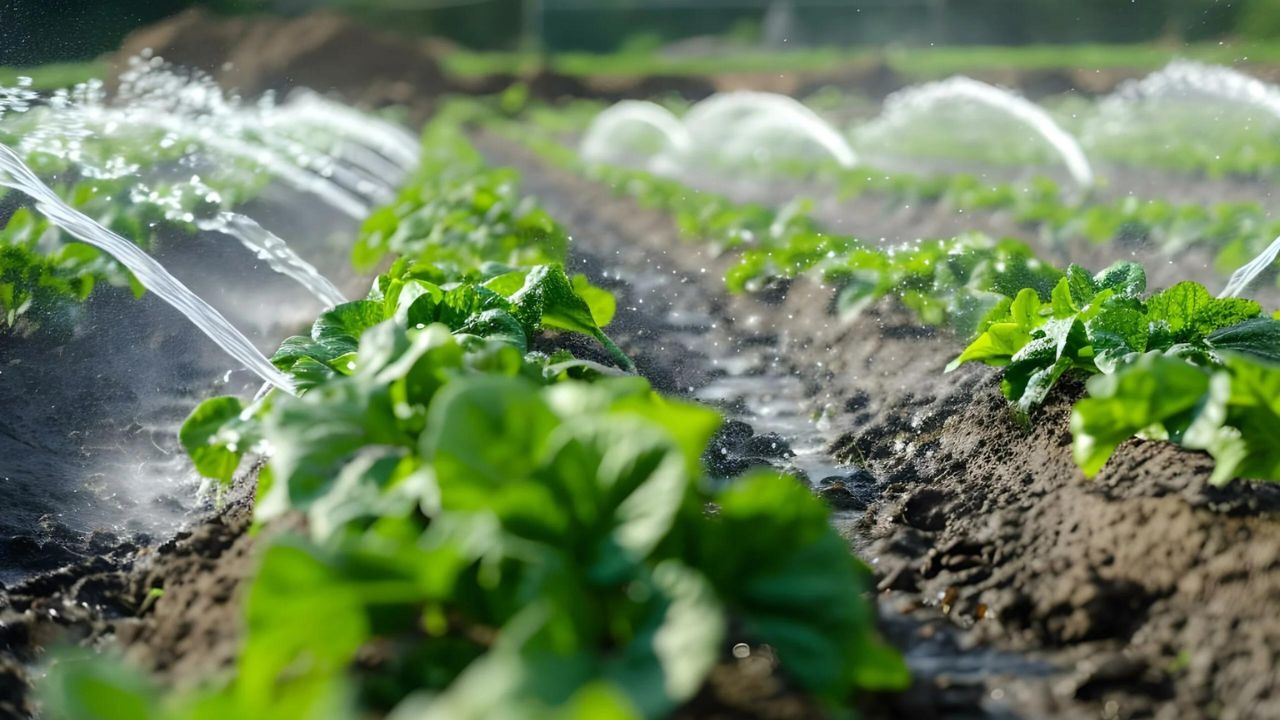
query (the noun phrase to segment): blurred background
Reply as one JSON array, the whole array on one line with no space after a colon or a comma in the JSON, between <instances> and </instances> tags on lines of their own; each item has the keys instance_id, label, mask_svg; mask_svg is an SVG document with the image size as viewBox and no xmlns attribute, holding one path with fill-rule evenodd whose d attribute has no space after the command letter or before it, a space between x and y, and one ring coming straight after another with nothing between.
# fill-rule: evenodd
<instances>
[{"instance_id":1,"label":"blurred background","mask_svg":"<svg viewBox=\"0 0 1280 720\"><path fill-rule=\"evenodd\" d=\"M710 55L731 50L835 48L847 51L890 47L1001 46L1072 43L1169 45L1266 42L1280 35L1280 0L860 0L208 0L5 0L0 6L0 27L4 28L0 65L19 66L90 60L116 48L130 31L198 4L219 15L269 14L295 16L321 11L337 12L399 33L440 38L474 51L522 51Z\"/></svg>"}]
</instances>

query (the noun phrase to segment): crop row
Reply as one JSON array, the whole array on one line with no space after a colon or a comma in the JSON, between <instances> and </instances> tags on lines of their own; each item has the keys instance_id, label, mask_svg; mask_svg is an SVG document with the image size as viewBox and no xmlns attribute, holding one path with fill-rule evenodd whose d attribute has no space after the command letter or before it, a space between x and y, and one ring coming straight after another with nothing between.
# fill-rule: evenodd
<instances>
[{"instance_id":1,"label":"crop row","mask_svg":"<svg viewBox=\"0 0 1280 720\"><path fill-rule=\"evenodd\" d=\"M92 717L102 707L129 707L131 718L290 717L494 718L564 717L595 718L662 717L698 693L708 675L734 645L776 654L791 686L831 708L841 707L858 689L901 687L907 678L901 659L879 642L867 598L868 573L829 524L827 508L794 478L761 471L712 488L701 458L721 419L711 410L654 393L602 330L612 315L613 297L562 270L569 242L563 229L519 192L515 174L488 168L446 116L427 127L422 167L394 202L368 219L352 259L363 267L394 258L365 299L335 307L318 318L310 334L287 340L272 360L298 382L298 398L276 391L246 406L237 397L215 398L200 405L182 429L182 440L202 473L229 484L247 452L270 450L257 478L256 521L265 525L286 516L305 518L305 532L260 537L262 561L246 595L246 634L233 678L191 693L165 693L107 661L63 660L55 664L44 692L52 717ZM619 369L529 349L535 335L552 344L562 332L588 334L611 351Z\"/></svg>"},{"instance_id":2,"label":"crop row","mask_svg":"<svg viewBox=\"0 0 1280 720\"><path fill-rule=\"evenodd\" d=\"M1038 176L1026 183L1001 183L963 171L934 174L891 172L869 167L842 168L831 163L792 160L770 163L768 168L732 168L734 176L758 174L765 183L780 174L831 188L841 201L867 195L902 204L936 203L963 212L1003 212L1056 248L1083 240L1102 246L1120 242L1133 247L1152 246L1171 257L1190 248L1202 248L1213 256L1214 267L1225 277L1258 254L1280 235L1280 225L1259 202L1175 203L1156 198L1125 197L1106 201L1064 188L1048 177ZM518 102L505 95L498 101L505 113L524 117L546 140L581 133L600 106L582 101L560 109ZM486 113L479 104L471 112ZM1124 146L1137 153L1137 144Z\"/></svg>"},{"instance_id":3,"label":"crop row","mask_svg":"<svg viewBox=\"0 0 1280 720\"><path fill-rule=\"evenodd\" d=\"M647 206L671 212L687 238L740 254L725 280L730 291L754 291L812 272L837 292L837 310L849 320L882 296L895 296L925 324L948 324L962 337L973 341L951 367L975 360L1003 368L1002 388L1016 414L1025 421L1064 376L1090 377L1087 397L1076 403L1071 422L1075 459L1086 475L1096 475L1118 445L1131 437L1165 440L1214 456L1214 483L1238 477L1280 481L1280 456L1272 437L1280 421L1280 313L1268 318L1254 300L1213 298L1205 288L1189 280L1148 296L1144 269L1137 263L1120 262L1094 275L1075 265L1063 271L1041 262L1024 243L970 235L891 248L874 247L851 237L825 234L798 204L776 211L757 204L744 205L640 171L582 162L558 143L499 125L508 137L521 140L548 160L584 173Z\"/></svg>"}]
</instances>

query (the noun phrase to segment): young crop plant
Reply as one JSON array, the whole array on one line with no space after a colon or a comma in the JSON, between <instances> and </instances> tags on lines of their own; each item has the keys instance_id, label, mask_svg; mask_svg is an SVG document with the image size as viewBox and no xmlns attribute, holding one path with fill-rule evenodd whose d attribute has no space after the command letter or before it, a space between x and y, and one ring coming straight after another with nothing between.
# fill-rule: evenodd
<instances>
[{"instance_id":1,"label":"young crop plant","mask_svg":"<svg viewBox=\"0 0 1280 720\"><path fill-rule=\"evenodd\" d=\"M306 515L309 534L272 543L248 599L249 636L234 684L214 695L228 712L257 717L345 698L332 716L372 710L398 717L487 718L503 711L521 717L558 716L568 709L603 702L609 717L663 717L692 696L732 641L772 645L800 687L837 704L854 688L898 686L904 677L900 662L875 639L865 599L866 572L827 523L825 507L793 479L769 473L748 476L719 493L705 490L700 458L719 420L710 410L661 398L637 377L577 380L524 356L511 344L452 333L439 323L418 330L410 320L393 318L363 331L350 375L331 377L296 399L276 396L250 414L234 413L241 441L254 436L274 450L260 482L257 518L263 522L292 511ZM373 645L377 659L359 661Z\"/></svg>"},{"instance_id":2,"label":"young crop plant","mask_svg":"<svg viewBox=\"0 0 1280 720\"><path fill-rule=\"evenodd\" d=\"M994 319L947 369L974 361L1003 368L1001 388L1017 414L1025 420L1066 374L1087 377L1087 396L1074 405L1071 422L1074 459L1088 477L1098 473L1120 443L1133 436L1170 441L1186 448L1207 451L1216 461L1212 482L1221 484L1235 477L1280 481L1280 456L1274 437L1280 422L1280 397L1274 392L1280 379L1280 320L1264 315L1257 302L1236 298L1215 298L1196 282L1182 282L1155 294L1146 294L1146 277L1141 265L1124 261L1094 275L1073 264L1047 297L1035 288L1021 289L1002 316Z\"/></svg>"},{"instance_id":3,"label":"young crop plant","mask_svg":"<svg viewBox=\"0 0 1280 720\"><path fill-rule=\"evenodd\" d=\"M542 263L564 262L569 241L563 229L541 209L518 195L518 179L514 171L489 168L455 125L439 120L428 125L423 138L424 154L415 177L402 189L396 201L374 212L365 222L352 254L354 266L362 270L376 269L386 256L406 257L437 269L436 280L486 279L518 267Z\"/></svg>"},{"instance_id":4,"label":"young crop plant","mask_svg":"<svg viewBox=\"0 0 1280 720\"><path fill-rule=\"evenodd\" d=\"M68 243L51 251L46 249L50 235L56 233L49 223L25 208L18 208L10 217L0 236L0 329L12 329L21 324L33 327L37 324L64 326L71 307L89 297L100 280L119 285L130 284L131 278L114 260L88 245L77 243ZM31 317L38 313L38 320Z\"/></svg>"}]
</instances>

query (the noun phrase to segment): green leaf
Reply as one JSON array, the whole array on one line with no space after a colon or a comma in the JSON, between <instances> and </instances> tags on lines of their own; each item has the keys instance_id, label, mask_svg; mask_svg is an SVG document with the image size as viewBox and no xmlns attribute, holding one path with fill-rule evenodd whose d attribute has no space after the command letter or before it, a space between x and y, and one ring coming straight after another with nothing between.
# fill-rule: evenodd
<instances>
[{"instance_id":1,"label":"green leaf","mask_svg":"<svg viewBox=\"0 0 1280 720\"><path fill-rule=\"evenodd\" d=\"M528 317L537 317L540 324L594 336L599 329L586 302L575 293L571 283L561 267L552 265L543 265L530 270L521 289L509 297Z\"/></svg>"},{"instance_id":2,"label":"green leaf","mask_svg":"<svg viewBox=\"0 0 1280 720\"><path fill-rule=\"evenodd\" d=\"M585 301L590 309L595 325L601 328L608 326L612 321L616 313L617 301L613 294L607 290L592 285L584 274L575 274L571 279L574 292Z\"/></svg>"},{"instance_id":3,"label":"green leaf","mask_svg":"<svg viewBox=\"0 0 1280 720\"><path fill-rule=\"evenodd\" d=\"M652 648L662 669L665 696L677 703L690 699L700 690L707 676L718 661L726 631L727 619L720 601L711 585L704 576L674 560L667 560L657 565L653 572L654 585L669 599L661 624L653 635Z\"/></svg>"},{"instance_id":4,"label":"green leaf","mask_svg":"<svg viewBox=\"0 0 1280 720\"><path fill-rule=\"evenodd\" d=\"M1088 271L1077 265L1073 264L1068 267L1066 278L1071 299L1075 307L1082 308L1089 304L1097 293L1099 288Z\"/></svg>"},{"instance_id":5,"label":"green leaf","mask_svg":"<svg viewBox=\"0 0 1280 720\"><path fill-rule=\"evenodd\" d=\"M250 707L267 708L272 706L274 699L294 685L310 679L330 684L340 682L342 674L371 633L359 586L345 581L340 567L335 566L319 549L288 537L274 541L265 551L257 574L249 590L246 606L247 639L238 662L238 693Z\"/></svg>"},{"instance_id":6,"label":"green leaf","mask_svg":"<svg viewBox=\"0 0 1280 720\"><path fill-rule=\"evenodd\" d=\"M547 326L584 334L595 337L624 369L634 372L635 368L630 360L605 334L596 324L591 308L576 292L561 266L557 265L543 265L531 269L525 278L524 285L509 298L517 307L517 315L527 327Z\"/></svg>"},{"instance_id":7,"label":"green leaf","mask_svg":"<svg viewBox=\"0 0 1280 720\"><path fill-rule=\"evenodd\" d=\"M1213 303L1213 298L1203 286L1191 281L1183 281L1147 299L1148 318L1153 322L1162 323L1175 337L1184 338L1183 331L1193 327L1196 315Z\"/></svg>"},{"instance_id":8,"label":"green leaf","mask_svg":"<svg viewBox=\"0 0 1280 720\"><path fill-rule=\"evenodd\" d=\"M428 428L419 441L422 455L433 460L442 486L456 489L457 493L445 499L461 507L486 507L492 499L489 495L513 479L532 472L530 459L539 456L548 436L557 423L556 418L530 382L514 378L477 376L457 379L449 383L436 395L428 410Z\"/></svg>"},{"instance_id":9,"label":"green leaf","mask_svg":"<svg viewBox=\"0 0 1280 720\"><path fill-rule=\"evenodd\" d=\"M1027 417L1033 409L1043 403L1060 377L1072 366L1072 360L1067 356L1056 360L1051 364L1045 367L1040 367L1031 372L1025 380L1019 381L1020 390L1014 403L1014 408L1019 417ZM1017 371L1012 364L1006 372L1006 380Z\"/></svg>"},{"instance_id":10,"label":"green leaf","mask_svg":"<svg viewBox=\"0 0 1280 720\"><path fill-rule=\"evenodd\" d=\"M1160 434L1182 431L1191 421L1190 415L1201 402L1209 387L1209 375L1202 369L1158 352L1150 352L1116 370L1113 374L1096 376L1088 382L1089 397L1081 400L1074 407L1070 425L1073 436L1073 456L1086 476L1091 477L1098 473L1120 443L1138 433L1154 429Z\"/></svg>"},{"instance_id":11,"label":"green leaf","mask_svg":"<svg viewBox=\"0 0 1280 720\"><path fill-rule=\"evenodd\" d=\"M1280 444L1275 441L1276 429L1280 427L1280 365L1258 361L1254 355L1225 354L1226 370L1214 375L1212 398L1201 418L1187 431L1184 442L1187 446L1206 450L1215 457L1216 465L1211 481L1216 484L1223 484L1236 477L1275 481L1280 481Z\"/></svg>"},{"instance_id":12,"label":"green leaf","mask_svg":"<svg viewBox=\"0 0 1280 720\"><path fill-rule=\"evenodd\" d=\"M1079 309L1072 298L1069 278L1063 277L1054 288L1051 294L1052 315L1056 318L1070 317L1078 313Z\"/></svg>"},{"instance_id":13,"label":"green leaf","mask_svg":"<svg viewBox=\"0 0 1280 720\"><path fill-rule=\"evenodd\" d=\"M393 284L384 301L392 306L394 312L388 313L384 307L384 315L393 316L409 327L414 327L418 324L429 324L437 319L439 314L437 308L443 302L444 292L438 285L420 280L411 280Z\"/></svg>"},{"instance_id":14,"label":"green leaf","mask_svg":"<svg viewBox=\"0 0 1280 720\"><path fill-rule=\"evenodd\" d=\"M1238 298L1214 298L1210 304L1198 312L1194 318L1192 323L1195 330L1199 335L1206 335L1218 330L1237 325L1247 320L1258 317L1261 313L1261 306L1255 301Z\"/></svg>"},{"instance_id":15,"label":"green leaf","mask_svg":"<svg viewBox=\"0 0 1280 720\"><path fill-rule=\"evenodd\" d=\"M435 490L433 477L409 457L404 449L377 446L363 448L339 472L331 488L311 505L307 514L309 531L317 541L327 540L352 523L362 520L403 517L417 508L423 496Z\"/></svg>"},{"instance_id":16,"label":"green leaf","mask_svg":"<svg viewBox=\"0 0 1280 720\"><path fill-rule=\"evenodd\" d=\"M1013 322L993 323L987 330L970 344L962 353L946 367L946 372L954 371L962 364L973 361L980 361L990 365L1000 366L1008 364L1013 356L1021 350L1031 339L1031 335L1022 325Z\"/></svg>"},{"instance_id":17,"label":"green leaf","mask_svg":"<svg viewBox=\"0 0 1280 720\"><path fill-rule=\"evenodd\" d=\"M1140 264L1129 261L1120 261L1096 274L1093 279L1098 289L1111 289L1117 296L1139 297L1146 291L1147 281L1145 270Z\"/></svg>"},{"instance_id":18,"label":"green leaf","mask_svg":"<svg viewBox=\"0 0 1280 720\"><path fill-rule=\"evenodd\" d=\"M1041 302L1037 293L1032 288L1026 288L1021 290L1013 300L1009 311L1012 322L1029 331L1040 325L1043 321L1040 314Z\"/></svg>"},{"instance_id":19,"label":"green leaf","mask_svg":"<svg viewBox=\"0 0 1280 720\"><path fill-rule=\"evenodd\" d=\"M1216 350L1245 354L1263 360L1280 363L1280 320L1268 318L1254 318L1233 326L1221 329L1209 335L1206 339L1209 345Z\"/></svg>"},{"instance_id":20,"label":"green leaf","mask_svg":"<svg viewBox=\"0 0 1280 720\"><path fill-rule=\"evenodd\" d=\"M381 304L373 301L362 300L339 305L320 315L312 329L312 339L334 357L357 351L360 336L363 332L386 319Z\"/></svg>"},{"instance_id":21,"label":"green leaf","mask_svg":"<svg viewBox=\"0 0 1280 720\"><path fill-rule=\"evenodd\" d=\"M1104 373L1111 373L1119 363L1131 354L1146 351L1149 331L1149 326L1146 315L1137 309L1117 304L1108 304L1093 318L1085 324L1088 340L1094 351L1094 361L1097 368Z\"/></svg>"},{"instance_id":22,"label":"green leaf","mask_svg":"<svg viewBox=\"0 0 1280 720\"><path fill-rule=\"evenodd\" d=\"M249 439L241 437L239 430L230 426L235 424L244 408L239 398L230 396L210 398L196 407L180 428L179 439L200 474L225 484L230 483L243 456L248 449Z\"/></svg>"},{"instance_id":23,"label":"green leaf","mask_svg":"<svg viewBox=\"0 0 1280 720\"><path fill-rule=\"evenodd\" d=\"M305 510L329 491L340 475L343 467L366 445L395 445L410 442L401 432L385 388L369 389L365 383L349 379L340 379L320 385L299 398L281 398L264 419L263 431L274 452L270 465L273 479L268 490L261 489L255 514L260 521L272 518L290 509Z\"/></svg>"},{"instance_id":24,"label":"green leaf","mask_svg":"<svg viewBox=\"0 0 1280 720\"><path fill-rule=\"evenodd\" d=\"M625 414L612 414L605 417L584 415L565 422L547 438L546 459L537 474L542 484L565 503L553 525L532 516L521 523L528 528L542 526L543 531L554 532L565 542L591 552L588 566L597 577L611 576L623 569L618 563L633 564L645 557L670 530L679 510L686 500L690 482L683 456L672 439L645 419Z\"/></svg>"},{"instance_id":25,"label":"green leaf","mask_svg":"<svg viewBox=\"0 0 1280 720\"><path fill-rule=\"evenodd\" d=\"M773 473L758 473L742 478L716 497L720 509L706 529L689 538L697 559L689 564L704 568L732 616L741 619L745 640L772 645L790 677L800 686L824 698L841 702L853 687L901 689L910 679L902 659L884 651L869 620L873 611L862 593L868 586L869 573L848 551L846 544L828 524L828 511L818 499L793 479Z\"/></svg>"},{"instance_id":26,"label":"green leaf","mask_svg":"<svg viewBox=\"0 0 1280 720\"><path fill-rule=\"evenodd\" d=\"M357 351L361 333L384 320L384 308L382 302L363 300L339 305L320 315L313 326L310 338L296 336L286 339L271 359L274 364L284 370L292 370L301 359L308 358L325 366L340 357ZM317 376L316 371L308 369L307 376Z\"/></svg>"},{"instance_id":27,"label":"green leaf","mask_svg":"<svg viewBox=\"0 0 1280 720\"><path fill-rule=\"evenodd\" d=\"M457 332L498 340L507 343L516 348L522 353L526 352L528 339L525 334L523 325L513 316L504 310L493 309L484 311L471 316L458 328Z\"/></svg>"}]
</instances>

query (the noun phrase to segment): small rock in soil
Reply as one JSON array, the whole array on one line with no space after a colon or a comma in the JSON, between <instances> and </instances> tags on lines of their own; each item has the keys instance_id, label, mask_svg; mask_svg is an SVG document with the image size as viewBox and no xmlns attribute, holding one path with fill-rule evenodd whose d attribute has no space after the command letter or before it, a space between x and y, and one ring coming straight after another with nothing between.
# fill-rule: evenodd
<instances>
[{"instance_id":1,"label":"small rock in soil","mask_svg":"<svg viewBox=\"0 0 1280 720\"><path fill-rule=\"evenodd\" d=\"M903 502L902 515L905 522L910 526L917 529L932 532L942 531L947 525L947 506L951 496L947 493L936 489L924 488L913 493Z\"/></svg>"},{"instance_id":2,"label":"small rock in soil","mask_svg":"<svg viewBox=\"0 0 1280 720\"><path fill-rule=\"evenodd\" d=\"M728 420L712 439L703 456L703 461L712 476L721 478L734 477L753 467L778 467L777 460L793 456L790 446L780 435L772 432L757 436L749 424L736 420Z\"/></svg>"},{"instance_id":3,"label":"small rock in soil","mask_svg":"<svg viewBox=\"0 0 1280 720\"><path fill-rule=\"evenodd\" d=\"M866 470L860 469L846 476L830 476L822 479L817 486L817 493L834 508L844 510L864 510L881 495L873 476Z\"/></svg>"}]
</instances>

